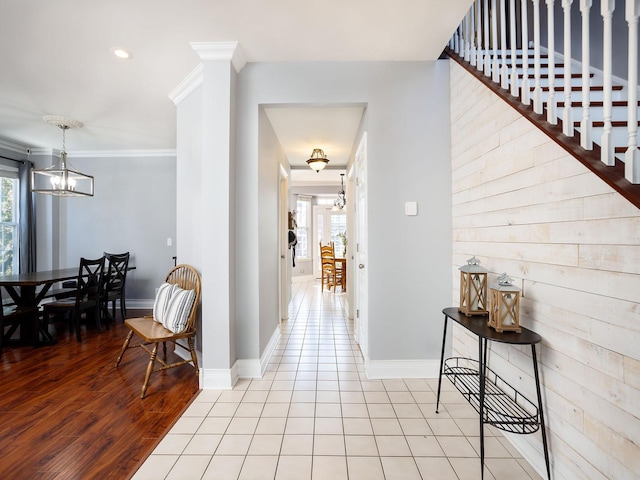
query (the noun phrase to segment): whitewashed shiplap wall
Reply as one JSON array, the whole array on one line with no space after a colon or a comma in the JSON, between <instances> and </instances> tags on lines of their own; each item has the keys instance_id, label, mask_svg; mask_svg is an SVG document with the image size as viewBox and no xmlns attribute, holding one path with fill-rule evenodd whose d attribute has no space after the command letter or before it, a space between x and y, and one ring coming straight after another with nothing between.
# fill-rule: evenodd
<instances>
[{"instance_id":1,"label":"whitewashed shiplap wall","mask_svg":"<svg viewBox=\"0 0 640 480\"><path fill-rule=\"evenodd\" d=\"M472 255L478 256L490 271L490 284L499 273L506 272L522 286L521 323L544 337L538 352L541 372L554 479L640 479L640 212L574 159L457 64L451 61L451 109L453 236L454 306L459 302L458 268ZM492 345L488 364L535 402L535 395L530 349ZM509 437L542 474L544 470L541 438L537 435ZM454 335L454 354L477 358L477 340L457 328Z\"/></svg>"}]
</instances>

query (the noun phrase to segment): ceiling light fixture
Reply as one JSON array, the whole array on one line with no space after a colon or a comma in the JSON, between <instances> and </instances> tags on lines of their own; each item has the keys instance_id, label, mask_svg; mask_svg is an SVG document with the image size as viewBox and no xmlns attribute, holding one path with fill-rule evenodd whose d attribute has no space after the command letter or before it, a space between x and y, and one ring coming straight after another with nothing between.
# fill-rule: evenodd
<instances>
[{"instance_id":1,"label":"ceiling light fixture","mask_svg":"<svg viewBox=\"0 0 640 480\"><path fill-rule=\"evenodd\" d=\"M130 59L132 56L132 54L126 50L122 48L115 47L111 49L111 51L117 58L122 59Z\"/></svg>"},{"instance_id":2,"label":"ceiling light fixture","mask_svg":"<svg viewBox=\"0 0 640 480\"><path fill-rule=\"evenodd\" d=\"M44 116L43 120L60 128L63 134L63 139L62 150L60 153L60 162L44 169L31 169L31 186L32 192L60 196L94 196L94 176L86 175L74 169L67 161L66 142L65 134L68 129L82 127L82 123L68 118L56 116Z\"/></svg>"},{"instance_id":3,"label":"ceiling light fixture","mask_svg":"<svg viewBox=\"0 0 640 480\"><path fill-rule=\"evenodd\" d=\"M344 175L346 174L340 174L341 176L341 188L339 192L338 193L338 197L334 202L334 207L331 209L335 211L340 211L344 209L346 205L346 196L343 183Z\"/></svg>"},{"instance_id":4,"label":"ceiling light fixture","mask_svg":"<svg viewBox=\"0 0 640 480\"><path fill-rule=\"evenodd\" d=\"M306 162L314 171L318 172L326 167L329 161L326 157L325 153L320 148L315 148L312 153L310 158Z\"/></svg>"}]
</instances>

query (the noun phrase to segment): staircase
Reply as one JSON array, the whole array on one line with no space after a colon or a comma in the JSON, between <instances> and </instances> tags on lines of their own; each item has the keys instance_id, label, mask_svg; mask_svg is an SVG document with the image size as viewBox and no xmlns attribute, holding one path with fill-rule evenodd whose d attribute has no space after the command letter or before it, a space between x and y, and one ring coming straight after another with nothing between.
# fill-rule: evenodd
<instances>
[{"instance_id":1,"label":"staircase","mask_svg":"<svg viewBox=\"0 0 640 480\"><path fill-rule=\"evenodd\" d=\"M612 0L601 0L600 8L594 10L602 13L604 35L599 46L603 52L603 69L596 69L589 61L594 39L589 32L591 1L546 0L542 6L540 0L475 0L444 52L466 69L630 202L640 209L640 157L637 138L640 109L637 84L638 56L637 35L640 1L626 0L625 16L627 24L628 52L628 80L612 74L612 38L616 40L619 48L621 33L613 37L611 18L615 4ZM581 61L571 58L571 36L573 3L579 4L582 23L572 28L582 28ZM566 56L553 50L558 25L553 22L558 13L554 2L561 6L560 14L564 16L563 47ZM534 19L533 41L528 40L529 17ZM547 23L541 26L540 9L545 9ZM547 48L541 44L540 37L546 31Z\"/></svg>"}]
</instances>

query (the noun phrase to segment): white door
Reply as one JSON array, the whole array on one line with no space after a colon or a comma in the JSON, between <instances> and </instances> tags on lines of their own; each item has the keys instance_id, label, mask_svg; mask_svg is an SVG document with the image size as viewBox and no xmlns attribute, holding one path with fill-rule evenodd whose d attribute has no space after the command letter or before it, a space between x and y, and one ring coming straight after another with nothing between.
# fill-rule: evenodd
<instances>
[{"instance_id":1,"label":"white door","mask_svg":"<svg viewBox=\"0 0 640 480\"><path fill-rule=\"evenodd\" d=\"M368 360L368 285L367 262L367 237L368 233L367 214L367 148L366 144L367 136L365 132L358 148L355 160L356 170L355 189L356 193L355 232L356 236L355 253L355 269L354 273L355 285L355 313L354 330L355 340L359 345L364 358Z\"/></svg>"},{"instance_id":2,"label":"white door","mask_svg":"<svg viewBox=\"0 0 640 480\"><path fill-rule=\"evenodd\" d=\"M291 258L291 252L288 248L288 175L282 166L280 167L280 181L279 204L279 242L280 256L279 267L280 289L280 321L288 319L288 307L291 296L291 279L292 275Z\"/></svg>"}]
</instances>

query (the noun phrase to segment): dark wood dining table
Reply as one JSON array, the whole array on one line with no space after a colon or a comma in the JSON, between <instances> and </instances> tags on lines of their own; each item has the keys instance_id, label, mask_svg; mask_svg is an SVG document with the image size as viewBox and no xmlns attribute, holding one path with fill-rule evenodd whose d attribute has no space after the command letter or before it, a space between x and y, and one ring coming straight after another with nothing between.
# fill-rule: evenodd
<instances>
[{"instance_id":1,"label":"dark wood dining table","mask_svg":"<svg viewBox=\"0 0 640 480\"><path fill-rule=\"evenodd\" d=\"M17 343L35 345L52 342L50 335L40 327L39 320L38 307L42 299L46 297L52 285L56 283L78 278L78 267L69 268L46 271L34 272L0 276L0 287L4 287L16 306L33 310L32 321L21 322L20 331L20 337ZM39 333L43 334L44 340L40 342Z\"/></svg>"}]
</instances>

